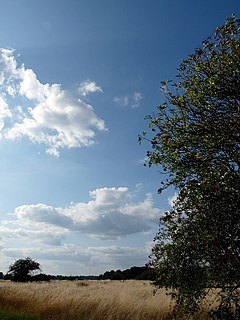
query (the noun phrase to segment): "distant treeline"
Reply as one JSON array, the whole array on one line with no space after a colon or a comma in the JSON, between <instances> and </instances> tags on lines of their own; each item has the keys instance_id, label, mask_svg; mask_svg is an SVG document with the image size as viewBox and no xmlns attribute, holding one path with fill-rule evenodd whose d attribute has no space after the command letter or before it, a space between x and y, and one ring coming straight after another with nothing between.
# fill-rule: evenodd
<instances>
[{"instance_id":1,"label":"distant treeline","mask_svg":"<svg viewBox=\"0 0 240 320\"><path fill-rule=\"evenodd\" d=\"M153 269L146 265L147 266L137 267L135 266L128 269L122 270L124 271L119 270L113 271L115 270L107 271L103 274L101 274L98 276L91 276L93 275L85 276L77 276L49 275L41 273L36 275L29 276L28 282L29 281L39 281L62 280L68 280L72 281L77 280L129 280L133 279L138 280L147 280L154 281L155 279L155 274L154 269ZM0 274L0 279L9 280L13 280L10 274L8 274L4 275L1 271Z\"/></svg>"},{"instance_id":2,"label":"distant treeline","mask_svg":"<svg viewBox=\"0 0 240 320\"><path fill-rule=\"evenodd\" d=\"M124 271L119 270L113 271L115 270L107 271L103 274L99 275L98 279L103 280L103 279L118 280L128 280L132 279L139 280L149 280L154 281L155 279L155 270L150 267L146 265L146 266L141 267L137 267L135 266L128 269L122 270Z\"/></svg>"},{"instance_id":3,"label":"distant treeline","mask_svg":"<svg viewBox=\"0 0 240 320\"><path fill-rule=\"evenodd\" d=\"M98 280L99 278L99 276L72 276L55 275L51 275L40 273L40 274L29 276L28 281L41 281L60 280L68 280L72 281L77 280ZM5 275L3 275L1 279L8 280L13 280L11 275L7 274Z\"/></svg>"}]
</instances>

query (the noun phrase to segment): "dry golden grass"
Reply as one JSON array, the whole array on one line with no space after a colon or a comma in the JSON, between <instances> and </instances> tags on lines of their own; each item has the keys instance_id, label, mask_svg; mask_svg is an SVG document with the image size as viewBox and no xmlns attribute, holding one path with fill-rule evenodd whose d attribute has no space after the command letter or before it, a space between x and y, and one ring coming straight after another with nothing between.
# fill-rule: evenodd
<instances>
[{"instance_id":1,"label":"dry golden grass","mask_svg":"<svg viewBox=\"0 0 240 320\"><path fill-rule=\"evenodd\" d=\"M49 283L16 283L5 281L0 281L0 308L12 312L16 311L26 315L35 315L38 319L51 320L135 320L160 320L165 318L170 309L170 297L166 295L165 290L159 290L154 296L153 291L154 287L147 281L130 281L52 281ZM199 319L207 319L205 310L199 313Z\"/></svg>"}]
</instances>

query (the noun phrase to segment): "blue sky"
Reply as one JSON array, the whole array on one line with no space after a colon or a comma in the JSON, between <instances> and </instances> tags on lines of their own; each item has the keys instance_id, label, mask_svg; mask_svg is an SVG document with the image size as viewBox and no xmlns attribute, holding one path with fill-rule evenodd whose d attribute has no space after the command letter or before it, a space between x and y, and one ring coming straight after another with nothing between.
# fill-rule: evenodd
<instances>
[{"instance_id":1,"label":"blue sky","mask_svg":"<svg viewBox=\"0 0 240 320\"><path fill-rule=\"evenodd\" d=\"M140 147L137 142L137 135L146 129L147 123L143 117L154 112L163 99L159 89L161 80L174 78L178 64L234 12L238 18L240 11L240 4L238 0L185 1L173 0L83 0L9 0L1 1L0 22L0 215L0 269L5 273L9 265L17 259L29 256L41 263L43 272L55 274L99 274L110 269L122 269L135 265L142 265L147 262L152 242L158 228L157 223L162 212L170 208L171 200L175 193L172 188L161 195L156 194L161 178L158 168L144 168L143 161L149 146L145 143Z\"/></svg>"}]
</instances>

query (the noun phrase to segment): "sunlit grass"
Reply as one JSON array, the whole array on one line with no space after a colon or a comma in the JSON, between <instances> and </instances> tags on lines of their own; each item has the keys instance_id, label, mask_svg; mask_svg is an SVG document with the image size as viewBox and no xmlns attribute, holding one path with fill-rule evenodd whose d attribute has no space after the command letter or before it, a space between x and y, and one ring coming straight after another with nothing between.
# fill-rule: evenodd
<instances>
[{"instance_id":1,"label":"sunlit grass","mask_svg":"<svg viewBox=\"0 0 240 320\"><path fill-rule=\"evenodd\" d=\"M166 295L165 290L159 290L153 295L154 287L147 281L130 281L116 281L52 281L48 283L15 283L7 281L0 282L0 309L6 313L15 315L15 317L0 319L12 320L16 319L23 320L33 320L38 319L51 320L55 319L60 320L158 320L165 319L170 309L170 297ZM206 315L206 311L202 310L199 314L199 319L208 319ZM24 315L30 318L24 317Z\"/></svg>"}]
</instances>

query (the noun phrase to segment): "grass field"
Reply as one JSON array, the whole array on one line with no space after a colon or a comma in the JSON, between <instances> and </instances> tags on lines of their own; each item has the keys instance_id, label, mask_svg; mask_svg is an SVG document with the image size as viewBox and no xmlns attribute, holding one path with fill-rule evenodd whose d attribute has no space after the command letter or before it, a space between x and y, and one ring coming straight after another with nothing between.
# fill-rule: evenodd
<instances>
[{"instance_id":1,"label":"grass field","mask_svg":"<svg viewBox=\"0 0 240 320\"><path fill-rule=\"evenodd\" d=\"M17 283L6 281L0 281L0 320L37 320L41 319L48 320L158 320L165 319L167 314L170 310L170 297L166 295L165 290L160 290L153 294L154 287L147 281L116 281L52 281L48 283ZM208 319L206 310L201 310L197 318L200 319Z\"/></svg>"}]
</instances>

